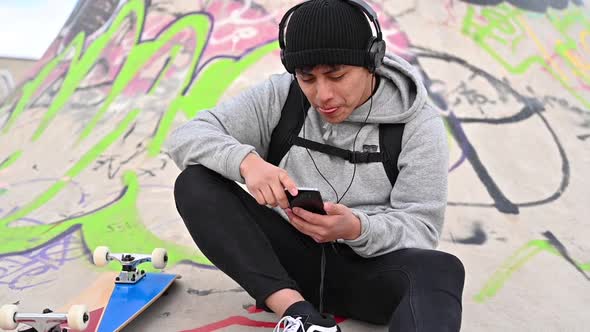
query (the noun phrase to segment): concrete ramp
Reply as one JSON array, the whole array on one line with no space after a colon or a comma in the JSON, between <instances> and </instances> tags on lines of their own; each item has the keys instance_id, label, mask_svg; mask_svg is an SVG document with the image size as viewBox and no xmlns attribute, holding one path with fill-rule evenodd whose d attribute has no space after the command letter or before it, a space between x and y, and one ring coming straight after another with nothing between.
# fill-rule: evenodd
<instances>
[{"instance_id":1,"label":"concrete ramp","mask_svg":"<svg viewBox=\"0 0 590 332\"><path fill-rule=\"evenodd\" d=\"M92 249L104 244L114 251L151 252L154 247L167 247L170 259L167 271L183 274L170 291L128 327L128 331L271 331L277 317L254 309L253 300L238 285L215 269L192 241L176 211L171 190L179 170L162 151L162 144L176 126L266 77L283 70L278 56L277 25L284 12L298 1L215 0L203 1L81 0L62 30L16 91L0 102L0 304L19 302L21 310L40 311L44 308L63 310L78 302L90 306L94 323L107 301L105 296L117 266L103 269L92 266ZM445 118L451 147L449 205L440 248L461 257L467 272L464 299L463 331L589 331L590 290L590 4L581 0L444 0L372 0L388 42L388 50L404 57L422 74L432 98ZM383 328L345 319L340 326L346 331L387 331Z\"/></svg>"}]
</instances>

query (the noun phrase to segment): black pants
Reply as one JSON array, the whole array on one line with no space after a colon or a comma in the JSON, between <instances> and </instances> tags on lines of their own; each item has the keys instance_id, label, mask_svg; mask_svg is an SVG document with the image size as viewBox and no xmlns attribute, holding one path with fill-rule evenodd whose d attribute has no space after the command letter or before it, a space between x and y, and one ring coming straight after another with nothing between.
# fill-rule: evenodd
<instances>
[{"instance_id":1,"label":"black pants","mask_svg":"<svg viewBox=\"0 0 590 332\"><path fill-rule=\"evenodd\" d=\"M297 230L272 209L260 205L237 184L202 166L190 166L179 175L175 185L175 196L177 208L195 242L203 253L222 271L244 288L256 301L258 306L263 308L266 298L276 291L286 288L298 290L305 299L317 306L319 302L320 269L322 246ZM391 331L460 331L462 311L462 294L464 283L464 268L459 259L452 255L437 250L404 249L374 258L362 258L344 244L324 245L326 257L324 289L324 302L325 312L377 324L389 324Z\"/></svg>"}]
</instances>

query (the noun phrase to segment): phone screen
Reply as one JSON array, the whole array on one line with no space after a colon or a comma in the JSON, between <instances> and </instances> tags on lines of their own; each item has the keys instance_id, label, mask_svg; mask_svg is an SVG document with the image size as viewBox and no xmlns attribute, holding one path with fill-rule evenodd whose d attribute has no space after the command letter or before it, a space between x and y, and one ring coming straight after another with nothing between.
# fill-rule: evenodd
<instances>
[{"instance_id":1,"label":"phone screen","mask_svg":"<svg viewBox=\"0 0 590 332\"><path fill-rule=\"evenodd\" d=\"M310 212L318 214L327 215L323 207L323 200L320 193L318 189L312 188L298 188L298 193L296 196L292 196L286 189L285 191L291 208L298 207L302 208Z\"/></svg>"}]
</instances>

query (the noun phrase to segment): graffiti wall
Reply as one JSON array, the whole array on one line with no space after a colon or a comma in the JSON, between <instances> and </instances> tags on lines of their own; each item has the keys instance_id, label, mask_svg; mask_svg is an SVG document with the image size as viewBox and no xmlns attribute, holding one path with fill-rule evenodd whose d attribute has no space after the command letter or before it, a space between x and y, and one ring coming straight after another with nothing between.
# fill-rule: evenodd
<instances>
[{"instance_id":1,"label":"graffiti wall","mask_svg":"<svg viewBox=\"0 0 590 332\"><path fill-rule=\"evenodd\" d=\"M161 149L172 129L206 109L282 69L278 55L277 26L282 14L298 1L215 0L211 1L80 0L67 23L20 87L0 103L0 304L19 301L24 309L60 308L93 291L91 285L106 272L91 265L92 249L104 244L114 252L150 252L155 246L169 249L169 270L183 274L182 282L161 304L136 321L135 329L212 331L232 326L273 327L274 316L251 309L253 300L233 282L222 275L194 245L174 207L172 188L179 171ZM451 147L449 205L440 247L462 258L468 271L464 299L464 330L544 330L584 331L590 323L586 308L590 300L590 77L590 5L581 0L493 0L397 1L369 0L378 13L389 50L415 65L445 120ZM348 330L366 331L376 328L352 321L343 321Z\"/></svg>"},{"instance_id":2,"label":"graffiti wall","mask_svg":"<svg viewBox=\"0 0 590 332\"><path fill-rule=\"evenodd\" d=\"M11 73L5 69L0 69L0 100L5 100L12 91L14 88L14 79Z\"/></svg>"}]
</instances>

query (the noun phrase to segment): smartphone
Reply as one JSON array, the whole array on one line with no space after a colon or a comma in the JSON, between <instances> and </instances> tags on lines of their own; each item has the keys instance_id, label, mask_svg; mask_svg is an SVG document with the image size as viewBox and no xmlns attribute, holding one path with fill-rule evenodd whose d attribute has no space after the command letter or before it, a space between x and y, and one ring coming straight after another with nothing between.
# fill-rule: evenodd
<instances>
[{"instance_id":1,"label":"smartphone","mask_svg":"<svg viewBox=\"0 0 590 332\"><path fill-rule=\"evenodd\" d=\"M292 196L286 189L285 191L291 208L298 207L302 208L310 212L318 214L327 215L323 207L324 203L321 195L319 190L315 188L298 188L298 193L296 196Z\"/></svg>"}]
</instances>

